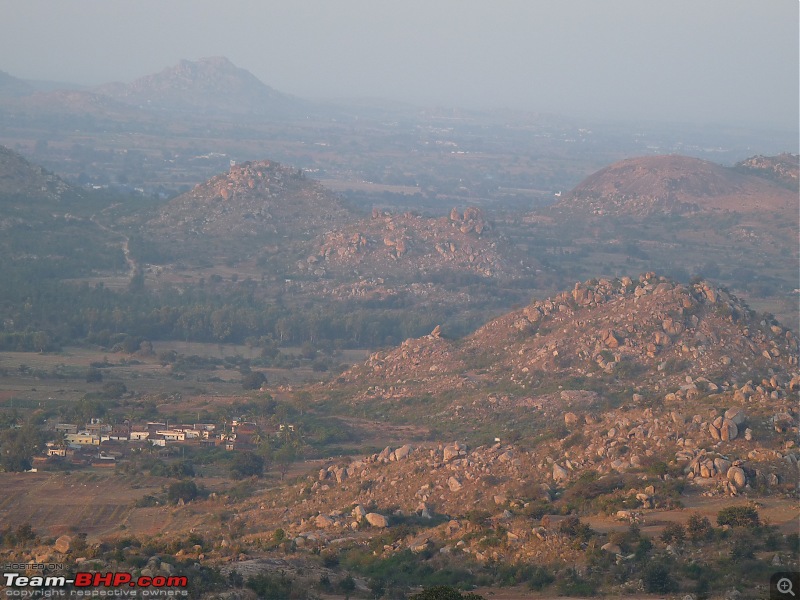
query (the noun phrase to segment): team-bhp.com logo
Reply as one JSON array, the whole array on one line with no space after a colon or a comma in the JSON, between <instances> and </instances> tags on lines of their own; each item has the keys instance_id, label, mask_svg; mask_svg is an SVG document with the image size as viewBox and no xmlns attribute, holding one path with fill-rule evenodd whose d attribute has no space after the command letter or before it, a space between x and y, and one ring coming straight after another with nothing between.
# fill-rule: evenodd
<instances>
[{"instance_id":1,"label":"team-bhp.com logo","mask_svg":"<svg viewBox=\"0 0 800 600\"><path fill-rule=\"evenodd\" d=\"M93 573L87 572L77 572L74 577L37 575L29 576L16 573L4 573L5 596L10 597L28 598L35 597L73 596L158 597L187 596L188 579L184 576L143 576L135 577L129 573L123 572Z\"/></svg>"}]
</instances>

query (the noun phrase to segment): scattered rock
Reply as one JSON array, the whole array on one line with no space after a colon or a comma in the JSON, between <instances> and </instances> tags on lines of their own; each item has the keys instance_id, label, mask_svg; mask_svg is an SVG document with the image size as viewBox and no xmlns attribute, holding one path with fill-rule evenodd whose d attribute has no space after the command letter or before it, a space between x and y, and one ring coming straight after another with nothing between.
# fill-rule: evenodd
<instances>
[{"instance_id":1,"label":"scattered rock","mask_svg":"<svg viewBox=\"0 0 800 600\"><path fill-rule=\"evenodd\" d=\"M68 553L70 549L72 540L70 536L63 535L56 539L54 546L54 551L61 553Z\"/></svg>"},{"instance_id":2,"label":"scattered rock","mask_svg":"<svg viewBox=\"0 0 800 600\"><path fill-rule=\"evenodd\" d=\"M448 480L448 486L451 491L456 492L462 489L463 485L456 477L452 476Z\"/></svg>"},{"instance_id":3,"label":"scattered rock","mask_svg":"<svg viewBox=\"0 0 800 600\"><path fill-rule=\"evenodd\" d=\"M378 528L385 528L389 526L388 519L384 516L380 514L376 513L366 513L365 517L368 523L372 526Z\"/></svg>"},{"instance_id":4,"label":"scattered rock","mask_svg":"<svg viewBox=\"0 0 800 600\"><path fill-rule=\"evenodd\" d=\"M569 477L568 471L556 463L553 463L553 469L552 473L553 479L557 482L566 481Z\"/></svg>"}]
</instances>

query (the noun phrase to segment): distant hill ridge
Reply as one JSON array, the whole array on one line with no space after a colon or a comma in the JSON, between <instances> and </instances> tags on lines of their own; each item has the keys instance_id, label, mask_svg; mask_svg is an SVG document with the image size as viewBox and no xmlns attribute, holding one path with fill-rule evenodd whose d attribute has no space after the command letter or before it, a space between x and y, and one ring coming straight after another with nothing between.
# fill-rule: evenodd
<instances>
[{"instance_id":1,"label":"distant hill ridge","mask_svg":"<svg viewBox=\"0 0 800 600\"><path fill-rule=\"evenodd\" d=\"M15 98L29 95L36 90L30 84L3 71L0 71L0 98Z\"/></svg>"},{"instance_id":2,"label":"distant hill ridge","mask_svg":"<svg viewBox=\"0 0 800 600\"><path fill-rule=\"evenodd\" d=\"M589 214L625 214L637 216L659 213L685 213L710 210L728 210L736 212L748 212L768 210L797 210L796 197L785 189L765 179L704 160L676 155L663 155L628 159L613 164L589 176L561 199L556 208Z\"/></svg>"},{"instance_id":3,"label":"distant hill ridge","mask_svg":"<svg viewBox=\"0 0 800 600\"><path fill-rule=\"evenodd\" d=\"M262 82L250 72L235 65L225 57L209 57L194 61L182 60L176 65L165 69L160 72L142 77L129 84L114 83L98 87L96 91L125 103L169 110L236 113L271 114L282 114L295 108L300 101L288 95L280 93Z\"/></svg>"}]
</instances>

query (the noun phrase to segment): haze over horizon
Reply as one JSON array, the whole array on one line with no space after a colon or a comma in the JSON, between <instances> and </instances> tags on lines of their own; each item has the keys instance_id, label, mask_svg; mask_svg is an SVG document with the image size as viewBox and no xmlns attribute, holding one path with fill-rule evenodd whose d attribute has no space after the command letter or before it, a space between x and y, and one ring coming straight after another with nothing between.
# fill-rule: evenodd
<instances>
[{"instance_id":1,"label":"haze over horizon","mask_svg":"<svg viewBox=\"0 0 800 600\"><path fill-rule=\"evenodd\" d=\"M766 3L712 0L699 3L683 1L655 4L627 0L554 2L510 0L492 4L447 0L428 3L414 0L392 5L353 0L263 4L246 1L177 0L166 4L152 0L124 3L87 0L77 3L53 3L33 0L6 4L0 28L0 68L19 78L93 84L130 80L159 71L184 59L223 55L279 91L307 98L379 98L420 104L472 108L509 108L588 117L770 128L797 132L800 61L798 57L798 2L783 0Z\"/></svg>"}]
</instances>

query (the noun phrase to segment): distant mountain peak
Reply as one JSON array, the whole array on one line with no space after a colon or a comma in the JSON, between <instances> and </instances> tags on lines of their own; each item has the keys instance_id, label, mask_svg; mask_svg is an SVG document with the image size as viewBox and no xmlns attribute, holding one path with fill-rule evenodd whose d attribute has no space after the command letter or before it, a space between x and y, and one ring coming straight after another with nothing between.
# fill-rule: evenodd
<instances>
[{"instance_id":1,"label":"distant mountain peak","mask_svg":"<svg viewBox=\"0 0 800 600\"><path fill-rule=\"evenodd\" d=\"M294 111L299 101L266 85L250 72L237 66L226 57L215 56L191 60L184 59L160 72L142 77L128 84L111 84L100 87L98 91L126 103L173 111L190 112L267 115L284 114Z\"/></svg>"}]
</instances>

